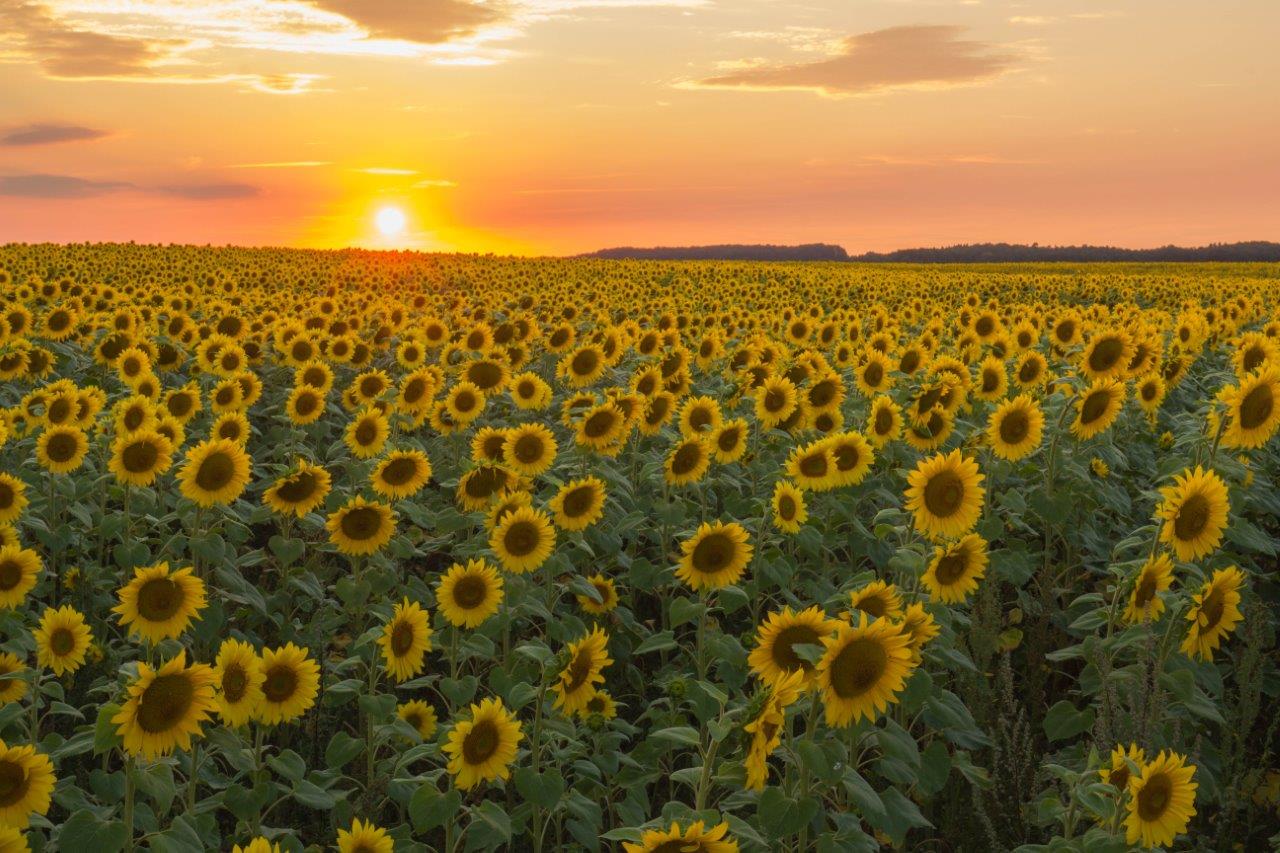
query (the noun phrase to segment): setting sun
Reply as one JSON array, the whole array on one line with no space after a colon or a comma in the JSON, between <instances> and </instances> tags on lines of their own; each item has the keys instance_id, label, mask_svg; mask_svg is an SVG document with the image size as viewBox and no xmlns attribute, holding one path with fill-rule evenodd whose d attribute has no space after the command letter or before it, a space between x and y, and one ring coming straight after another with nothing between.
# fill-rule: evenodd
<instances>
[{"instance_id":1,"label":"setting sun","mask_svg":"<svg viewBox=\"0 0 1280 853\"><path fill-rule=\"evenodd\" d=\"M394 207L383 207L375 214L375 225L379 233L385 237L396 237L403 233L406 225L406 216L401 209Z\"/></svg>"}]
</instances>

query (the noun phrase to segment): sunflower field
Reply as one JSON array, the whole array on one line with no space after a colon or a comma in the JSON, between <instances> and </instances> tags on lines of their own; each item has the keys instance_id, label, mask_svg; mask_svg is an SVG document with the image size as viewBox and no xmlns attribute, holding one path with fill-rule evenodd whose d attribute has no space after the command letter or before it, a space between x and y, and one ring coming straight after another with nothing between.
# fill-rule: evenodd
<instances>
[{"instance_id":1,"label":"sunflower field","mask_svg":"<svg viewBox=\"0 0 1280 853\"><path fill-rule=\"evenodd\" d=\"M132 245L0 246L0 851L644 851L988 851L1259 850L1280 847L1280 492L1280 268L1263 265L944 266L575 260Z\"/></svg>"}]
</instances>

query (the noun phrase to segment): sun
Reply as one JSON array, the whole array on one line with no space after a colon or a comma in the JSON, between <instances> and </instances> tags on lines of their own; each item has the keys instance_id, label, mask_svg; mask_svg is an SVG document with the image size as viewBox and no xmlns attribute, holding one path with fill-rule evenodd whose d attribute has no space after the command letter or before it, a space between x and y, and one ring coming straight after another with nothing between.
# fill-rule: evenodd
<instances>
[{"instance_id":1,"label":"sun","mask_svg":"<svg viewBox=\"0 0 1280 853\"><path fill-rule=\"evenodd\" d=\"M400 208L388 206L378 210L375 216L375 225L380 234L386 237L394 237L399 235L404 231L406 224L406 216Z\"/></svg>"}]
</instances>

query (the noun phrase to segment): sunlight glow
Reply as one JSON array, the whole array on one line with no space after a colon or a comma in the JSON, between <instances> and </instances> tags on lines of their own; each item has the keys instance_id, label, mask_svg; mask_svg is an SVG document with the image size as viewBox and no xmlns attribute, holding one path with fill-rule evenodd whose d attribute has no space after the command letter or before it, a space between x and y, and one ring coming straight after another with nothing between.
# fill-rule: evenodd
<instances>
[{"instance_id":1,"label":"sunlight glow","mask_svg":"<svg viewBox=\"0 0 1280 853\"><path fill-rule=\"evenodd\" d=\"M380 234L386 237L395 237L403 232L406 224L406 217L401 209L394 207L383 207L375 214L375 224Z\"/></svg>"}]
</instances>

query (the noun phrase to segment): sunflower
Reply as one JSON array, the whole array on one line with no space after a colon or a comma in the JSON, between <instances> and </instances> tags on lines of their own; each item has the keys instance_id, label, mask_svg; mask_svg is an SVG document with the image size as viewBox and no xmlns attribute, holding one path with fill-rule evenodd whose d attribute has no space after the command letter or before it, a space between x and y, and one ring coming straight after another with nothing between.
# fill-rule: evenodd
<instances>
[{"instance_id":1,"label":"sunflower","mask_svg":"<svg viewBox=\"0 0 1280 853\"><path fill-rule=\"evenodd\" d=\"M820 492L835 488L837 481L837 470L835 454L829 442L824 439L793 450L786 464L785 471L798 488L809 491Z\"/></svg>"},{"instance_id":2,"label":"sunflower","mask_svg":"<svg viewBox=\"0 0 1280 853\"><path fill-rule=\"evenodd\" d=\"M429 741L434 738L438 724L437 714L432 705L422 700L410 700L397 705L397 717L405 722L414 729L423 741Z\"/></svg>"},{"instance_id":3,"label":"sunflower","mask_svg":"<svg viewBox=\"0 0 1280 853\"><path fill-rule=\"evenodd\" d=\"M275 512L281 515L292 515L298 518L302 518L322 504L330 491L331 477L323 467L299 459L295 471L276 480L263 494L263 502Z\"/></svg>"},{"instance_id":4,"label":"sunflower","mask_svg":"<svg viewBox=\"0 0 1280 853\"><path fill-rule=\"evenodd\" d=\"M1150 416L1154 416L1164 399L1167 392L1166 384L1162 376L1157 372L1152 372L1139 379L1135 387L1135 397L1141 409Z\"/></svg>"},{"instance_id":5,"label":"sunflower","mask_svg":"<svg viewBox=\"0 0 1280 853\"><path fill-rule=\"evenodd\" d=\"M354 456L361 459L368 459L380 453L385 445L390 432L387 417L375 408L367 408L359 412L347 426L344 432L344 441Z\"/></svg>"},{"instance_id":6,"label":"sunflower","mask_svg":"<svg viewBox=\"0 0 1280 853\"><path fill-rule=\"evenodd\" d=\"M1141 624L1148 621L1153 622L1159 619L1165 608L1164 602L1157 593L1170 589L1174 567L1171 559L1166 553L1151 556L1141 568L1135 580L1124 615L1124 620L1130 624Z\"/></svg>"},{"instance_id":7,"label":"sunflower","mask_svg":"<svg viewBox=\"0 0 1280 853\"><path fill-rule=\"evenodd\" d=\"M513 428L506 433L503 449L504 463L517 473L529 477L537 476L548 470L554 462L557 452L557 446L554 436L545 425L530 422Z\"/></svg>"},{"instance_id":8,"label":"sunflower","mask_svg":"<svg viewBox=\"0 0 1280 853\"><path fill-rule=\"evenodd\" d=\"M1228 412L1227 425L1222 437L1224 447L1250 449L1262 447L1280 427L1280 366L1266 365L1257 371L1245 377L1238 387L1229 388L1222 396Z\"/></svg>"},{"instance_id":9,"label":"sunflower","mask_svg":"<svg viewBox=\"0 0 1280 853\"><path fill-rule=\"evenodd\" d=\"M217 701L218 714L224 724L231 727L236 727L246 724L253 716L264 695L263 688L265 677L261 661L252 645L240 640L226 638L220 646L215 663L215 682L218 688Z\"/></svg>"},{"instance_id":10,"label":"sunflower","mask_svg":"<svg viewBox=\"0 0 1280 853\"><path fill-rule=\"evenodd\" d=\"M829 436L824 442L832 454L835 464L831 475L835 486L842 487L856 485L862 481L870 470L874 460L874 453L870 444L859 432L844 432Z\"/></svg>"},{"instance_id":11,"label":"sunflower","mask_svg":"<svg viewBox=\"0 0 1280 853\"><path fill-rule=\"evenodd\" d=\"M774 524L780 531L792 534L797 533L808 519L803 490L786 480L780 480L775 486L771 502Z\"/></svg>"},{"instance_id":12,"label":"sunflower","mask_svg":"<svg viewBox=\"0 0 1280 853\"><path fill-rule=\"evenodd\" d=\"M496 466L488 465L475 468L465 473L459 480L455 493L458 502L466 511L481 511L491 506L495 497L512 488L518 483L517 478L509 470Z\"/></svg>"},{"instance_id":13,"label":"sunflower","mask_svg":"<svg viewBox=\"0 0 1280 853\"><path fill-rule=\"evenodd\" d=\"M291 643L277 649L265 648L261 656L261 667L264 678L262 685L263 697L254 710L254 716L264 724L288 723L301 716L314 705L319 685L319 667L306 650Z\"/></svg>"},{"instance_id":14,"label":"sunflower","mask_svg":"<svg viewBox=\"0 0 1280 853\"><path fill-rule=\"evenodd\" d=\"M309 385L296 385L292 391L286 402L285 410L288 417L293 424L302 425L313 423L319 419L325 412L326 405L324 392Z\"/></svg>"},{"instance_id":15,"label":"sunflower","mask_svg":"<svg viewBox=\"0 0 1280 853\"><path fill-rule=\"evenodd\" d=\"M357 817L353 822L350 830L340 829L337 834L337 845L339 853L394 853L394 839L390 837L385 829L378 827L373 822L363 822Z\"/></svg>"},{"instance_id":16,"label":"sunflower","mask_svg":"<svg viewBox=\"0 0 1280 853\"><path fill-rule=\"evenodd\" d=\"M1171 845L1179 834L1185 831L1190 820L1196 813L1194 806L1195 794L1198 784L1192 780L1196 769L1194 765L1188 765L1184 756L1171 752L1162 752L1149 763L1142 765L1141 775L1128 779L1128 813L1125 819L1126 844L1139 844L1144 848Z\"/></svg>"},{"instance_id":17,"label":"sunflower","mask_svg":"<svg viewBox=\"0 0 1280 853\"><path fill-rule=\"evenodd\" d=\"M646 830L642 835L640 843L623 842L624 853L738 853L739 847L738 842L728 835L729 823L723 822L707 830L703 821L697 821L683 829L673 820L669 830Z\"/></svg>"},{"instance_id":18,"label":"sunflower","mask_svg":"<svg viewBox=\"0 0 1280 853\"><path fill-rule=\"evenodd\" d=\"M892 368L892 361L886 354L874 349L867 349L860 364L855 370L854 376L856 385L863 394L869 397L889 390L894 382L891 372Z\"/></svg>"},{"instance_id":19,"label":"sunflower","mask_svg":"<svg viewBox=\"0 0 1280 853\"><path fill-rule=\"evenodd\" d=\"M150 759L169 754L175 749L190 750L193 737L202 737L201 724L209 719L216 706L213 684L217 681L213 669L204 663L187 664L185 650L155 669L139 661L137 678L128 685L127 693L128 698L121 709L111 720L128 753Z\"/></svg>"},{"instance_id":20,"label":"sunflower","mask_svg":"<svg viewBox=\"0 0 1280 853\"><path fill-rule=\"evenodd\" d=\"M563 530L576 531L584 530L602 517L604 508L606 493L604 482L595 477L587 477L566 483L551 500L549 507L553 514L555 524Z\"/></svg>"},{"instance_id":21,"label":"sunflower","mask_svg":"<svg viewBox=\"0 0 1280 853\"><path fill-rule=\"evenodd\" d=\"M553 706L567 714L573 714L581 710L595 692L595 684L604 682L602 670L613 663L607 651L608 636L599 626L595 626L587 635L569 644L565 652L566 662L552 688L555 695Z\"/></svg>"},{"instance_id":22,"label":"sunflower","mask_svg":"<svg viewBox=\"0 0 1280 853\"><path fill-rule=\"evenodd\" d=\"M1145 751L1132 742L1127 750L1121 745L1117 745L1113 748L1110 758L1110 765L1099 770L1099 775L1102 782L1111 785L1122 795L1127 794L1130 779L1134 777L1134 769L1140 774L1146 759Z\"/></svg>"},{"instance_id":23,"label":"sunflower","mask_svg":"<svg viewBox=\"0 0 1280 853\"><path fill-rule=\"evenodd\" d=\"M192 620L200 618L200 612L206 605L205 584L189 567L171 571L166 561L153 566L137 568L133 579L118 591L119 604L111 610L119 615L122 626L129 627L129 633L138 635L154 644L164 639L177 637L188 628Z\"/></svg>"},{"instance_id":24,"label":"sunflower","mask_svg":"<svg viewBox=\"0 0 1280 853\"><path fill-rule=\"evenodd\" d=\"M178 476L181 494L201 507L207 507L219 504L230 504L242 493L249 480L251 459L237 443L224 439L204 441L190 449Z\"/></svg>"},{"instance_id":25,"label":"sunflower","mask_svg":"<svg viewBox=\"0 0 1280 853\"><path fill-rule=\"evenodd\" d=\"M752 672L767 685L775 685L793 673L802 673L802 685L806 687L811 684L815 674L814 664L797 653L793 647L807 644L818 651L824 638L834 633L837 623L829 618L817 605L798 612L793 611L789 606L769 614L756 632L756 646L747 659Z\"/></svg>"},{"instance_id":26,"label":"sunflower","mask_svg":"<svg viewBox=\"0 0 1280 853\"><path fill-rule=\"evenodd\" d=\"M1044 421L1043 411L1029 395L1024 394L1002 403L992 413L988 422L987 437L994 453L1003 459L1014 461L1024 458L1037 449L1042 441Z\"/></svg>"},{"instance_id":27,"label":"sunflower","mask_svg":"<svg viewBox=\"0 0 1280 853\"><path fill-rule=\"evenodd\" d=\"M214 421L210 428L209 435L211 439L226 439L234 442L243 447L247 444L251 434L251 428L247 417L243 411L237 410L219 415Z\"/></svg>"},{"instance_id":28,"label":"sunflower","mask_svg":"<svg viewBox=\"0 0 1280 853\"><path fill-rule=\"evenodd\" d=\"M587 578L587 582L593 587L600 601L597 601L585 594L576 594L575 597L580 607L585 611L594 615L602 615L615 609L619 603L619 596L613 579L598 573Z\"/></svg>"},{"instance_id":29,"label":"sunflower","mask_svg":"<svg viewBox=\"0 0 1280 853\"><path fill-rule=\"evenodd\" d=\"M1081 356L1080 367L1081 373L1092 380L1122 376L1135 356L1135 346L1129 334L1121 329L1113 329L1094 335L1086 346Z\"/></svg>"},{"instance_id":30,"label":"sunflower","mask_svg":"<svg viewBox=\"0 0 1280 853\"><path fill-rule=\"evenodd\" d=\"M594 715L598 715L602 720L606 721L617 717L617 704L606 690L597 689L594 694L587 702L585 706L578 713L578 717L589 720Z\"/></svg>"},{"instance_id":31,"label":"sunflower","mask_svg":"<svg viewBox=\"0 0 1280 853\"><path fill-rule=\"evenodd\" d=\"M804 690L807 676L803 670L798 669L780 677L776 682L766 685L759 712L754 719L744 725L743 730L750 738L744 763L745 787L751 790L763 790L768 780L768 756L780 745L786 719L786 708L796 700Z\"/></svg>"},{"instance_id":32,"label":"sunflower","mask_svg":"<svg viewBox=\"0 0 1280 853\"><path fill-rule=\"evenodd\" d=\"M696 591L718 589L736 583L742 575L751 559L753 551L746 529L736 522L717 522L711 523L704 522L692 536L681 543L682 555L675 573L677 578L683 581Z\"/></svg>"},{"instance_id":33,"label":"sunflower","mask_svg":"<svg viewBox=\"0 0 1280 853\"><path fill-rule=\"evenodd\" d=\"M25 494L26 486L23 481L6 473L0 473L0 524L11 524L20 517L28 502Z\"/></svg>"},{"instance_id":34,"label":"sunflower","mask_svg":"<svg viewBox=\"0 0 1280 853\"><path fill-rule=\"evenodd\" d=\"M18 830L27 828L32 814L44 815L48 812L56 780L50 759L31 745L9 746L0 739L0 826Z\"/></svg>"},{"instance_id":35,"label":"sunflower","mask_svg":"<svg viewBox=\"0 0 1280 853\"><path fill-rule=\"evenodd\" d=\"M575 439L578 444L598 451L603 450L615 444L622 438L628 426L627 420L619 408L612 402L606 402L589 408L577 421Z\"/></svg>"},{"instance_id":36,"label":"sunflower","mask_svg":"<svg viewBox=\"0 0 1280 853\"><path fill-rule=\"evenodd\" d=\"M0 707L19 700L27 694L27 682L20 676L27 668L23 660L13 653L5 652L0 652Z\"/></svg>"},{"instance_id":37,"label":"sunflower","mask_svg":"<svg viewBox=\"0 0 1280 853\"><path fill-rule=\"evenodd\" d=\"M920 580L933 599L950 604L963 602L978 586L985 573L988 562L988 543L979 535L971 533L950 544L936 548L932 560Z\"/></svg>"},{"instance_id":38,"label":"sunflower","mask_svg":"<svg viewBox=\"0 0 1280 853\"><path fill-rule=\"evenodd\" d=\"M464 425L470 423L479 417L485 407L486 399L482 391L472 383L465 381L461 381L451 388L445 397L444 404L449 415L453 421Z\"/></svg>"},{"instance_id":39,"label":"sunflower","mask_svg":"<svg viewBox=\"0 0 1280 853\"><path fill-rule=\"evenodd\" d=\"M900 407L889 397L885 395L877 395L873 401L868 415L867 436L872 445L878 448L886 445L895 440L901 435L903 424L903 418Z\"/></svg>"},{"instance_id":40,"label":"sunflower","mask_svg":"<svg viewBox=\"0 0 1280 853\"><path fill-rule=\"evenodd\" d=\"M701 437L690 437L679 441L667 456L664 465L664 478L669 485L676 486L689 485L702 479L710 467L711 455L705 440Z\"/></svg>"},{"instance_id":41,"label":"sunflower","mask_svg":"<svg viewBox=\"0 0 1280 853\"><path fill-rule=\"evenodd\" d=\"M1089 439L1109 429L1115 421L1123 407L1125 395L1125 386L1119 379L1102 378L1094 381L1080 396L1076 405L1077 416L1071 427L1072 432L1081 440Z\"/></svg>"},{"instance_id":42,"label":"sunflower","mask_svg":"<svg viewBox=\"0 0 1280 853\"><path fill-rule=\"evenodd\" d=\"M499 700L491 698L471 705L469 718L458 721L449 733L443 749L449 759L447 768L459 789L467 790L484 781L505 780L510 776L510 765L515 760L522 733L521 725Z\"/></svg>"},{"instance_id":43,"label":"sunflower","mask_svg":"<svg viewBox=\"0 0 1280 853\"><path fill-rule=\"evenodd\" d=\"M243 847L237 844L233 846L232 853L281 853L281 849L279 843L274 843L263 837L259 836L252 839Z\"/></svg>"},{"instance_id":44,"label":"sunflower","mask_svg":"<svg viewBox=\"0 0 1280 853\"><path fill-rule=\"evenodd\" d=\"M471 560L465 565L456 563L441 578L437 586L436 598L440 612L450 624L458 627L475 628L496 613L504 597L502 576L484 560Z\"/></svg>"},{"instance_id":45,"label":"sunflower","mask_svg":"<svg viewBox=\"0 0 1280 853\"><path fill-rule=\"evenodd\" d=\"M984 478L975 460L961 456L960 450L954 450L949 455L937 454L932 458L920 461L915 470L908 474L908 486L905 507L915 513L915 528L933 538L956 538L969 531L981 515L985 492L981 484Z\"/></svg>"},{"instance_id":46,"label":"sunflower","mask_svg":"<svg viewBox=\"0 0 1280 853\"><path fill-rule=\"evenodd\" d=\"M431 637L433 632L430 626L428 613L416 602L409 602L406 597L400 604L395 605L392 617L384 626L377 644L381 647L388 672L394 681L403 682L419 674L424 666L426 653L432 649Z\"/></svg>"},{"instance_id":47,"label":"sunflower","mask_svg":"<svg viewBox=\"0 0 1280 853\"><path fill-rule=\"evenodd\" d=\"M83 615L68 604L58 609L49 608L45 610L38 628L33 632L36 641L38 665L50 668L58 676L74 672L84 664L87 652L92 642L92 635Z\"/></svg>"},{"instance_id":48,"label":"sunflower","mask_svg":"<svg viewBox=\"0 0 1280 853\"><path fill-rule=\"evenodd\" d=\"M1193 597L1187 615L1190 626L1186 637L1180 647L1181 651L1189 656L1209 661L1224 638L1228 636L1243 619L1239 606L1242 597L1240 590L1245 584L1245 577L1238 568L1231 566L1214 572L1210 578Z\"/></svg>"},{"instance_id":49,"label":"sunflower","mask_svg":"<svg viewBox=\"0 0 1280 853\"><path fill-rule=\"evenodd\" d=\"M1042 385L1048 377L1048 364L1045 358L1040 352L1028 351L1020 356L1015 368L1014 375L1015 380L1022 389L1029 390Z\"/></svg>"},{"instance_id":50,"label":"sunflower","mask_svg":"<svg viewBox=\"0 0 1280 853\"><path fill-rule=\"evenodd\" d=\"M14 609L22 604L27 594L35 587L39 575L43 568L41 558L34 550L22 548L16 545L7 545L0 548L0 608Z\"/></svg>"},{"instance_id":51,"label":"sunflower","mask_svg":"<svg viewBox=\"0 0 1280 853\"><path fill-rule=\"evenodd\" d=\"M371 476L371 484L374 491L385 498L400 499L409 497L415 494L425 486L432 476L432 468L426 455L418 450L392 451L376 466Z\"/></svg>"},{"instance_id":52,"label":"sunflower","mask_svg":"<svg viewBox=\"0 0 1280 853\"><path fill-rule=\"evenodd\" d=\"M798 407L799 393L794 383L782 376L770 376L755 391L754 411L757 420L766 430L782 423L792 416Z\"/></svg>"},{"instance_id":53,"label":"sunflower","mask_svg":"<svg viewBox=\"0 0 1280 853\"><path fill-rule=\"evenodd\" d=\"M82 430L74 426L59 426L46 429L37 440L36 455L38 463L53 474L64 474L77 470L82 464L87 454L89 447L87 436Z\"/></svg>"},{"instance_id":54,"label":"sunflower","mask_svg":"<svg viewBox=\"0 0 1280 853\"><path fill-rule=\"evenodd\" d=\"M900 592L894 584L878 580L867 583L850 593L850 604L853 611L863 613L873 619L882 619L899 620L902 616L902 601Z\"/></svg>"},{"instance_id":55,"label":"sunflower","mask_svg":"<svg viewBox=\"0 0 1280 853\"><path fill-rule=\"evenodd\" d=\"M859 613L855 623L838 623L835 633L823 639L825 650L816 667L818 685L822 690L827 724L831 726L847 726L861 719L872 720L896 700L913 668L909 636L903 633L900 624L884 619L868 620L865 613Z\"/></svg>"},{"instance_id":56,"label":"sunflower","mask_svg":"<svg viewBox=\"0 0 1280 853\"><path fill-rule=\"evenodd\" d=\"M172 465L172 445L166 437L150 428L121 435L113 442L109 468L119 482L135 486L150 486L158 476Z\"/></svg>"},{"instance_id":57,"label":"sunflower","mask_svg":"<svg viewBox=\"0 0 1280 853\"><path fill-rule=\"evenodd\" d=\"M353 556L367 555L377 552L389 542L395 531L396 517L394 510L385 504L356 496L337 510L329 514L326 524L332 542L341 553Z\"/></svg>"},{"instance_id":58,"label":"sunflower","mask_svg":"<svg viewBox=\"0 0 1280 853\"><path fill-rule=\"evenodd\" d=\"M1159 539L1171 547L1179 560L1194 561L1211 554L1219 545L1228 520L1229 502L1226 485L1216 472L1197 467L1193 470L1188 469L1176 476L1174 484L1161 488L1162 502L1156 513L1156 519L1164 521Z\"/></svg>"},{"instance_id":59,"label":"sunflower","mask_svg":"<svg viewBox=\"0 0 1280 853\"><path fill-rule=\"evenodd\" d=\"M918 666L922 660L922 650L924 645L939 635L941 630L933 616L925 608L923 603L915 602L905 607L900 623L902 627L902 632L909 637L909 648L913 666Z\"/></svg>"},{"instance_id":60,"label":"sunflower","mask_svg":"<svg viewBox=\"0 0 1280 853\"><path fill-rule=\"evenodd\" d=\"M556 535L550 520L544 512L522 505L508 513L491 532L489 543L505 570L518 574L532 572L541 566L554 550Z\"/></svg>"}]
</instances>

